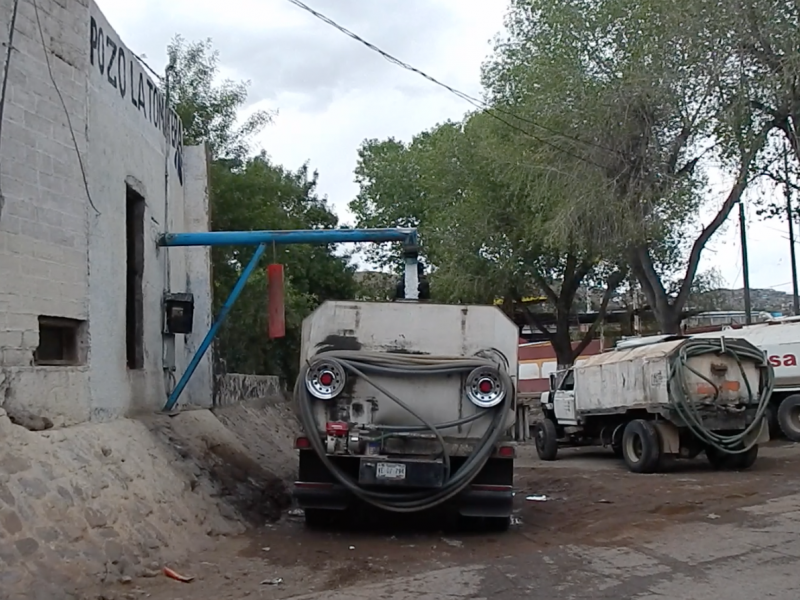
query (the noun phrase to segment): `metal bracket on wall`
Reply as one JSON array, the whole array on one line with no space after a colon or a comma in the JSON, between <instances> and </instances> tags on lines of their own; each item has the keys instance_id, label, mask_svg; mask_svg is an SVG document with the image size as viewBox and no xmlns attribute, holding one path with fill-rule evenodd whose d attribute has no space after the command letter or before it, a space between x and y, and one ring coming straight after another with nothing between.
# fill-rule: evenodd
<instances>
[{"instance_id":1,"label":"metal bracket on wall","mask_svg":"<svg viewBox=\"0 0 800 600\"><path fill-rule=\"evenodd\" d=\"M157 243L162 247L180 247L257 245L256 251L240 276L212 325L168 399L164 407L164 412L172 412L182 393L245 286L247 281L257 266L268 245L308 244L323 245L343 243L383 243L398 242L404 245L405 276L407 299L413 300L418 298L418 278L417 269L418 239L417 230L410 228L378 228L374 229L330 229L274 231L238 231L183 233L165 233L160 236ZM408 285L411 280L413 285Z\"/></svg>"}]
</instances>

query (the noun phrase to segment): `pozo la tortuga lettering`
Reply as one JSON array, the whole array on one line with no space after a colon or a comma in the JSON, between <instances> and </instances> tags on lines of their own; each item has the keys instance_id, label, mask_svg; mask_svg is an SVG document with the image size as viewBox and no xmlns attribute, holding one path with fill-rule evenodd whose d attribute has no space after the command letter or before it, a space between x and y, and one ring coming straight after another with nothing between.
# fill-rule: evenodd
<instances>
[{"instance_id":1,"label":"pozo la tortuga lettering","mask_svg":"<svg viewBox=\"0 0 800 600\"><path fill-rule=\"evenodd\" d=\"M90 37L90 64L97 68L106 83L117 90L122 99L129 98L132 106L155 127L161 131L168 143L174 150L174 164L180 184L183 185L183 133L181 119L174 110L168 107L165 96L152 80L146 75L138 61L119 41L114 39L98 25L95 17L90 17L89 29Z\"/></svg>"}]
</instances>

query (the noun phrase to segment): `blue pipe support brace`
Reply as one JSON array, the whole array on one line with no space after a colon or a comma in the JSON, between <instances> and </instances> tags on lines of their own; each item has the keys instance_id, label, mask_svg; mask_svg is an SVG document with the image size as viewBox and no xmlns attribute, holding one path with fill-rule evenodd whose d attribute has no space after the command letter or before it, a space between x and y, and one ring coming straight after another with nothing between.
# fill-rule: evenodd
<instances>
[{"instance_id":1,"label":"blue pipe support brace","mask_svg":"<svg viewBox=\"0 0 800 600\"><path fill-rule=\"evenodd\" d=\"M206 352L265 251L268 244L315 244L320 245L342 243L369 243L402 242L409 252L406 258L406 284L409 279L416 282L416 249L418 238L416 228L373 228L371 229L336 229L257 231L231 231L176 233L166 233L161 235L157 245L165 247L219 246L242 245L258 245L256 252L242 273L211 327L178 383L169 396L163 411L169 412L173 409L182 393ZM411 285L412 293L410 298L416 298L416 285ZM409 270L414 273L409 277Z\"/></svg>"},{"instance_id":2,"label":"blue pipe support brace","mask_svg":"<svg viewBox=\"0 0 800 600\"><path fill-rule=\"evenodd\" d=\"M158 245L168 247L191 246L216 246L270 244L315 244L319 245L343 243L384 242L399 242L413 246L417 244L417 233L415 229L405 228L377 228L373 229L332 229L269 231L225 231L182 233L166 233L159 238Z\"/></svg>"},{"instance_id":3,"label":"blue pipe support brace","mask_svg":"<svg viewBox=\"0 0 800 600\"><path fill-rule=\"evenodd\" d=\"M164 409L165 413L171 411L174 407L187 384L212 342L222 324L244 288L246 283L266 250L266 244L260 243L253 256L241 274L237 282L222 307L217 317L190 362L178 383L170 395Z\"/></svg>"}]
</instances>

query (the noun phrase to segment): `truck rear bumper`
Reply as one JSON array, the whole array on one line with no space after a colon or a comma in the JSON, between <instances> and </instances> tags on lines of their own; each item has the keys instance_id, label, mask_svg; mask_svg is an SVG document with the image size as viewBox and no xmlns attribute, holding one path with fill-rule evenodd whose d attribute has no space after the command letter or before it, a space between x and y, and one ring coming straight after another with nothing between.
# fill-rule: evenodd
<instances>
[{"instance_id":1,"label":"truck rear bumper","mask_svg":"<svg viewBox=\"0 0 800 600\"><path fill-rule=\"evenodd\" d=\"M492 486L474 485L469 487L449 503L459 514L469 517L506 517L512 515L513 505L513 491L511 486ZM293 496L298 506L303 509L319 509L341 511L347 510L356 500L356 496L343 486L336 484L298 481L294 483Z\"/></svg>"},{"instance_id":2,"label":"truck rear bumper","mask_svg":"<svg viewBox=\"0 0 800 600\"><path fill-rule=\"evenodd\" d=\"M513 503L513 458L491 458L469 486L455 498L447 502L446 506L467 517L506 517L512 515ZM360 501L353 493L338 482L324 467L318 456L312 450L301 450L299 476L293 487L293 496L298 506L303 509L318 509L344 511ZM336 464L356 480L358 471L359 457L336 457ZM399 495L412 490L395 488ZM381 491L388 492L394 488L381 486Z\"/></svg>"}]
</instances>

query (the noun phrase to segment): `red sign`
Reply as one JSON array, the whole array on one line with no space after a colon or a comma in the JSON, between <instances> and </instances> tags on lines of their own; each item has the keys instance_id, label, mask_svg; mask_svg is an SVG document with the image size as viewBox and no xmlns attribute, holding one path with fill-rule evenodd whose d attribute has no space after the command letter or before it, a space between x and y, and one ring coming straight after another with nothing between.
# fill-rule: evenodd
<instances>
[{"instance_id":1,"label":"red sign","mask_svg":"<svg viewBox=\"0 0 800 600\"><path fill-rule=\"evenodd\" d=\"M769 363L774 367L792 367L797 366L797 360L795 354L786 354L782 356L776 355L772 355L768 357Z\"/></svg>"}]
</instances>

